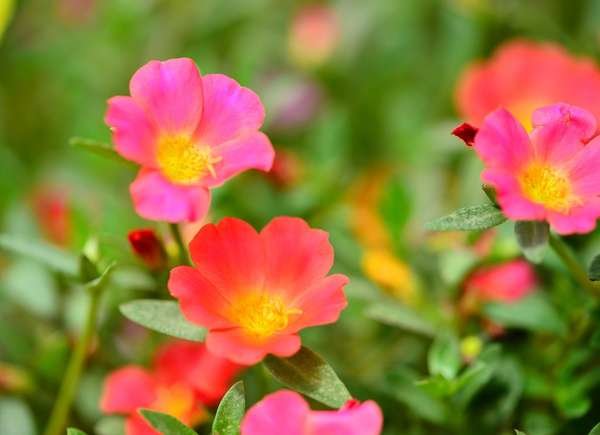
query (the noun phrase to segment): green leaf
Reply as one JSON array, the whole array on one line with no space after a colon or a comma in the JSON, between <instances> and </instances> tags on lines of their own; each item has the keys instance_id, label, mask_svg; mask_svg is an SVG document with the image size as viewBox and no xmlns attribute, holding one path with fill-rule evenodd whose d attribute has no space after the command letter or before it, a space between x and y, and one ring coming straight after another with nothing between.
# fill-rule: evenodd
<instances>
[{"instance_id":1,"label":"green leaf","mask_svg":"<svg viewBox=\"0 0 600 435\"><path fill-rule=\"evenodd\" d=\"M68 428L67 431L67 435L86 435L86 433L78 429L74 428Z\"/></svg>"},{"instance_id":2,"label":"green leaf","mask_svg":"<svg viewBox=\"0 0 600 435\"><path fill-rule=\"evenodd\" d=\"M240 424L245 412L245 391L243 382L239 381L232 386L222 398L215 415L212 428L213 435L240 435Z\"/></svg>"},{"instance_id":3,"label":"green leaf","mask_svg":"<svg viewBox=\"0 0 600 435\"><path fill-rule=\"evenodd\" d=\"M517 240L517 241L523 253L528 260L535 263L541 262L544 256L548 244L549 234L549 227L546 222L538 221L516 221L514 228Z\"/></svg>"},{"instance_id":4,"label":"green leaf","mask_svg":"<svg viewBox=\"0 0 600 435\"><path fill-rule=\"evenodd\" d=\"M427 223L425 226L429 231L456 231L483 230L494 227L504 222L506 218L498 208L491 204L484 204L459 209L449 215L439 218Z\"/></svg>"},{"instance_id":5,"label":"green leaf","mask_svg":"<svg viewBox=\"0 0 600 435\"><path fill-rule=\"evenodd\" d=\"M596 255L593 259L589 267L588 272L588 276L591 281L600 281L600 255Z\"/></svg>"},{"instance_id":6,"label":"green leaf","mask_svg":"<svg viewBox=\"0 0 600 435\"><path fill-rule=\"evenodd\" d=\"M490 303L485 305L484 312L491 320L504 326L520 328L536 332L547 332L562 335L566 334L566 325L564 320L541 292L536 292L516 302L510 303Z\"/></svg>"},{"instance_id":7,"label":"green leaf","mask_svg":"<svg viewBox=\"0 0 600 435\"><path fill-rule=\"evenodd\" d=\"M0 234L0 249L35 260L58 272L71 276L78 276L79 270L78 259L67 252L53 246L44 242L32 240L8 234Z\"/></svg>"},{"instance_id":8,"label":"green leaf","mask_svg":"<svg viewBox=\"0 0 600 435\"><path fill-rule=\"evenodd\" d=\"M366 316L380 322L419 334L431 337L435 336L435 326L423 318L417 313L407 307L391 302L385 303L379 302L371 305L365 311Z\"/></svg>"},{"instance_id":9,"label":"green leaf","mask_svg":"<svg viewBox=\"0 0 600 435\"><path fill-rule=\"evenodd\" d=\"M69 140L69 145L78 148L82 149L102 157L121 162L133 167L135 166L135 164L121 157L111 145L95 140L78 137L74 137Z\"/></svg>"},{"instance_id":10,"label":"green leaf","mask_svg":"<svg viewBox=\"0 0 600 435\"><path fill-rule=\"evenodd\" d=\"M205 329L189 322L182 314L177 303L173 301L149 300L136 300L120 305L120 310L123 315L134 322L153 330L167 335L192 341L203 341L206 333Z\"/></svg>"},{"instance_id":11,"label":"green leaf","mask_svg":"<svg viewBox=\"0 0 600 435\"><path fill-rule=\"evenodd\" d=\"M600 435L600 423L599 423L595 425L589 433L589 435Z\"/></svg>"},{"instance_id":12,"label":"green leaf","mask_svg":"<svg viewBox=\"0 0 600 435\"><path fill-rule=\"evenodd\" d=\"M428 353L428 365L431 375L440 375L445 379L450 380L455 378L461 366L461 358L458 340L453 334L445 333L441 333L434 341Z\"/></svg>"},{"instance_id":13,"label":"green leaf","mask_svg":"<svg viewBox=\"0 0 600 435\"><path fill-rule=\"evenodd\" d=\"M306 347L302 347L296 354L288 358L280 358L270 355L265 358L264 363L267 368L275 378L285 385L318 401L326 405L337 409L351 399L351 395L333 370L324 359Z\"/></svg>"},{"instance_id":14,"label":"green leaf","mask_svg":"<svg viewBox=\"0 0 600 435\"><path fill-rule=\"evenodd\" d=\"M177 419L169 415L157 412L147 409L140 409L140 413L148 423L162 435L197 435L196 432L182 423Z\"/></svg>"},{"instance_id":15,"label":"green leaf","mask_svg":"<svg viewBox=\"0 0 600 435\"><path fill-rule=\"evenodd\" d=\"M528 435L524 432L516 429L513 431L515 431L515 435Z\"/></svg>"},{"instance_id":16,"label":"green leaf","mask_svg":"<svg viewBox=\"0 0 600 435\"><path fill-rule=\"evenodd\" d=\"M14 398L7 397L3 398L0 398L0 434L5 435L36 435L36 430L34 417L29 407L24 401Z\"/></svg>"}]
</instances>

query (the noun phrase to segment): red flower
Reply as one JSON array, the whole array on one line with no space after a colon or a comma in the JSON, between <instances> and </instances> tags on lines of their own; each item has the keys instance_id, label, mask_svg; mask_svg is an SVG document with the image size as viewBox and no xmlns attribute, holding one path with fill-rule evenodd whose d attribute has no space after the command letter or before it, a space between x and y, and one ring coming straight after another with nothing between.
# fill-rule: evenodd
<instances>
[{"instance_id":1,"label":"red flower","mask_svg":"<svg viewBox=\"0 0 600 435\"><path fill-rule=\"evenodd\" d=\"M467 68L459 80L456 92L456 101L460 114L469 122L479 126L486 115L500 107L504 107L516 117L527 129L531 128L531 115L535 109L554 103L563 102L581 107L593 113L596 118L600 118L600 71L591 58L578 58L571 55L559 45L547 43L542 44L521 40L517 40L503 44L489 60L477 63Z\"/></svg>"},{"instance_id":2,"label":"red flower","mask_svg":"<svg viewBox=\"0 0 600 435\"><path fill-rule=\"evenodd\" d=\"M141 408L148 408L174 416L187 425L194 426L206 418L205 405L216 405L241 367L229 361L216 356L207 351L203 344L180 341L173 341L163 346L157 353L152 371L136 366L126 366L111 373L106 379L100 405L103 412L129 415L126 422L126 435L158 435L137 412Z\"/></svg>"},{"instance_id":3,"label":"red flower","mask_svg":"<svg viewBox=\"0 0 600 435\"><path fill-rule=\"evenodd\" d=\"M273 219L259 234L247 223L238 219L226 218L216 225L208 224L200 230L190 245L191 256L196 267L178 266L171 271L168 286L171 294L179 300L182 311L189 320L208 329L206 343L209 351L242 364L254 364L270 353L280 356L291 356L299 350L301 343L297 332L306 327L336 322L346 303L343 287L349 280L344 274L327 275L333 264L334 253L326 232L311 228L300 218L280 217Z\"/></svg>"}]
</instances>

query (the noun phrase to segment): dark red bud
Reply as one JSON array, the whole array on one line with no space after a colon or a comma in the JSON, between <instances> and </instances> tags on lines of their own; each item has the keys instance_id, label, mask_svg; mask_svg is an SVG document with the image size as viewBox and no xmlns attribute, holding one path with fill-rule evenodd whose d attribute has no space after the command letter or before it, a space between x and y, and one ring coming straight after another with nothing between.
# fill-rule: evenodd
<instances>
[{"instance_id":1,"label":"dark red bud","mask_svg":"<svg viewBox=\"0 0 600 435\"><path fill-rule=\"evenodd\" d=\"M478 128L475 127L467 123L463 123L456 127L452 132L453 135L459 138L464 141L467 146L471 146L474 144L475 138L478 132Z\"/></svg>"},{"instance_id":2,"label":"dark red bud","mask_svg":"<svg viewBox=\"0 0 600 435\"><path fill-rule=\"evenodd\" d=\"M164 267L166 264L167 258L165 250L161 241L152 229L140 229L131 231L128 235L128 238L133 251L150 269L158 269Z\"/></svg>"}]
</instances>

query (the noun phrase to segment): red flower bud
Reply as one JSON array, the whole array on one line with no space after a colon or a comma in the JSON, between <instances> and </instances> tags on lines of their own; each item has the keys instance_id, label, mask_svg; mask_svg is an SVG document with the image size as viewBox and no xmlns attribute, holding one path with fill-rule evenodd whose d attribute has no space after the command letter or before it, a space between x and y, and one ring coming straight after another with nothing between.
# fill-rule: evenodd
<instances>
[{"instance_id":1,"label":"red flower bud","mask_svg":"<svg viewBox=\"0 0 600 435\"><path fill-rule=\"evenodd\" d=\"M478 132L478 128L475 127L467 123L463 123L456 127L452 132L453 135L459 138L464 141L466 145L471 146L474 144L475 137Z\"/></svg>"},{"instance_id":2,"label":"red flower bud","mask_svg":"<svg viewBox=\"0 0 600 435\"><path fill-rule=\"evenodd\" d=\"M140 229L131 231L128 235L128 238L133 251L150 269L158 269L164 267L166 264L167 258L165 250L161 241L152 229Z\"/></svg>"}]
</instances>

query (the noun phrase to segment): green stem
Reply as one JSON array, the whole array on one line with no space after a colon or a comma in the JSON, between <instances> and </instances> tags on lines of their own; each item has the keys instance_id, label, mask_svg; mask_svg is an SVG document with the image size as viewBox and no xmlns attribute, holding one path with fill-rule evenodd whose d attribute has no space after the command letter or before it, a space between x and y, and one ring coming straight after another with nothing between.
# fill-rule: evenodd
<instances>
[{"instance_id":1,"label":"green stem","mask_svg":"<svg viewBox=\"0 0 600 435\"><path fill-rule=\"evenodd\" d=\"M581 286L592 294L600 297L600 289L594 285L594 283L590 281L586 272L581 266L568 246L561 238L555 235L550 235L549 243L551 247L567 268L571 273L573 277Z\"/></svg>"},{"instance_id":2,"label":"green stem","mask_svg":"<svg viewBox=\"0 0 600 435\"><path fill-rule=\"evenodd\" d=\"M64 432L71 405L74 398L90 344L94 336L99 306L100 298L102 293L101 288L89 289L91 297L88 308L84 328L73 353L70 360L60 388L59 393L46 428L44 435L62 435Z\"/></svg>"},{"instance_id":3,"label":"green stem","mask_svg":"<svg viewBox=\"0 0 600 435\"><path fill-rule=\"evenodd\" d=\"M179 263L185 265L189 265L189 261L187 253L187 249L184 243L180 232L177 224L169 223L169 228L173 238L177 244L179 255Z\"/></svg>"}]
</instances>

